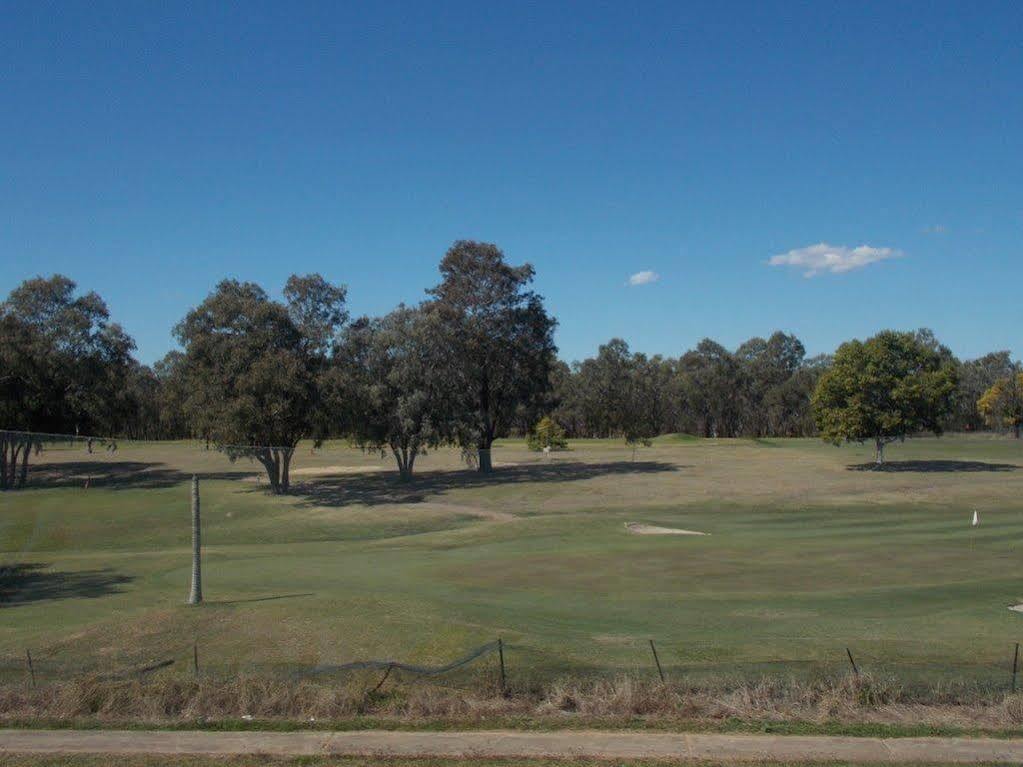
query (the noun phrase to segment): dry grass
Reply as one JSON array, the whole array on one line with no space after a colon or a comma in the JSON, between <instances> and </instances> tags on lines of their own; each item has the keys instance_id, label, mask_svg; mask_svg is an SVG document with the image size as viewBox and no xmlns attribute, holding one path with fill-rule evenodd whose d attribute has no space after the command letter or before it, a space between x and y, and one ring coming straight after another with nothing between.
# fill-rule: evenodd
<instances>
[{"instance_id":1,"label":"dry grass","mask_svg":"<svg viewBox=\"0 0 1023 767\"><path fill-rule=\"evenodd\" d=\"M776 678L713 688L641 680L627 676L588 679L566 678L546 683L526 684L503 695L489 680L478 679L458 688L420 682L378 685L379 678L366 675L340 683L255 676L189 679L172 677L118 681L84 678L38 686L8 685L0 687L0 722L35 720L163 725L241 720L329 723L362 718L408 723L436 721L467 725L520 720L553 725L597 723L603 724L693 722L843 722L1001 730L1023 726L1023 695L991 692L965 686L925 689L905 687L893 679L865 675L813 682Z\"/></svg>"}]
</instances>

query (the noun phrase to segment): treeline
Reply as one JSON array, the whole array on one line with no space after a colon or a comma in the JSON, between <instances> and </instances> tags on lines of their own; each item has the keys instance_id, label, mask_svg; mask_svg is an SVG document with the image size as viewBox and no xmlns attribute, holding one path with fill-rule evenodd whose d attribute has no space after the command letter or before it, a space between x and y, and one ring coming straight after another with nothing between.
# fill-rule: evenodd
<instances>
[{"instance_id":1,"label":"treeline","mask_svg":"<svg viewBox=\"0 0 1023 767\"><path fill-rule=\"evenodd\" d=\"M683 433L706 437L802 437L819 435L811 398L822 374L833 366L834 355L807 356L798 337L777 331L768 338L754 337L732 351L708 338L678 358L630 352L627 342L617 338L600 347L596 356L570 365L560 361L554 367L550 413L568 437L623 437ZM1013 402L1022 384L1010 384L1022 371L1008 351L992 352L976 360L958 361L925 329L914 334L923 344L943 349L955 364L957 384L952 410L941 419L944 431L979 431L992 428L1019 431L1020 421L1012 415L1020 407Z\"/></svg>"},{"instance_id":2,"label":"treeline","mask_svg":"<svg viewBox=\"0 0 1023 767\"><path fill-rule=\"evenodd\" d=\"M556 323L531 287L533 267L509 265L496 245L459 240L442 257L439 282L419 306L400 306L384 317L349 318L346 289L315 275L291 276L279 302L256 284L227 279L173 328L180 347L149 368L133 358L135 346L96 293L78 294L75 283L63 276L29 279L11 292L0 309L0 489L24 486L31 456L47 443L46 433L140 439L197 438L233 457L249 457L262 463L275 493L289 490L291 457L299 440L344 437L367 449L392 452L402 478L412 478L416 457L440 445L457 445L479 471L491 471L490 447L496 437L529 433L543 417L545 435L622 438L635 445L660 434L682 432L708 437L822 436L828 439L886 439L913 429L945 430L1018 429L1023 421L1023 372L1005 351L961 363L926 330L843 344L836 356L807 357L800 339L784 333L750 339L732 351L707 338L677 358L636 354L619 338L600 347L596 356L570 365L557 359L553 336ZM876 370L903 370L902 377L877 377ZM918 416L894 419L884 413L915 411ZM927 408L920 407L921 391L933 394Z\"/></svg>"},{"instance_id":3,"label":"treeline","mask_svg":"<svg viewBox=\"0 0 1023 767\"><path fill-rule=\"evenodd\" d=\"M829 357L806 358L803 345L795 336L777 332L766 339L753 337L733 351L708 338L678 358L631 353L626 342L617 338L600 347L596 356L570 366L559 362L554 373L552 415L570 437L648 437L668 433L687 433L708 437L808 436L816 433L809 400L819 376L829 363Z\"/></svg>"}]
</instances>

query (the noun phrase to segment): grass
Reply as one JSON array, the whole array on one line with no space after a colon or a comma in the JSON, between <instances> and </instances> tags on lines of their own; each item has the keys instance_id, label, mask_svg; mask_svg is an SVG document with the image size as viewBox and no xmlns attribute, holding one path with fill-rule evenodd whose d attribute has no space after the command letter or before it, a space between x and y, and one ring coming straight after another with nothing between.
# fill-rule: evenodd
<instances>
[{"instance_id":1,"label":"grass","mask_svg":"<svg viewBox=\"0 0 1023 767\"><path fill-rule=\"evenodd\" d=\"M809 679L848 671L847 646L863 670L935 685L969 681L1004 689L1023 616L1006 608L1023 600L1017 542L1023 535L1023 445L1013 440L979 436L913 440L890 447L887 471L871 471L868 446L831 447L814 440L702 440L672 434L636 452L619 442L580 440L547 462L514 440L497 444L492 478L468 473L451 450L422 458L417 482L407 488L396 481L390 460L334 444L314 452L304 445L295 460L297 490L286 499L265 494L254 465L206 452L193 443L122 444L116 453L51 448L35 459L31 489L0 496L0 561L8 565L0 624L0 675L12 683L25 679L25 650L30 648L40 684L83 672L116 673L166 658L177 662L161 674L180 675L190 668L194 642L206 673L288 673L313 666L374 657L437 665L502 635L512 679L624 674L649 679L655 675L648 639L654 639L668 678L698 684L779 674ZM188 481L193 472L202 476L205 605L185 607L190 568ZM709 537L629 535L624 524L631 521L709 532ZM968 525L973 509L980 510L981 527Z\"/></svg>"},{"instance_id":2,"label":"grass","mask_svg":"<svg viewBox=\"0 0 1023 767\"><path fill-rule=\"evenodd\" d=\"M568 758L516 759L467 758L463 759L382 757L341 757L323 756L287 758L266 756L232 758L228 757L176 756L167 757L151 756L98 756L62 754L58 755L15 755L5 756L7 767L461 767L465 765L476 767L606 767L659 767L674 762L670 760L621 760ZM748 767L842 767L844 762L741 762ZM907 767L942 767L933 763L902 763ZM722 762L700 762L701 767L719 767ZM857 767L872 767L859 763Z\"/></svg>"}]
</instances>

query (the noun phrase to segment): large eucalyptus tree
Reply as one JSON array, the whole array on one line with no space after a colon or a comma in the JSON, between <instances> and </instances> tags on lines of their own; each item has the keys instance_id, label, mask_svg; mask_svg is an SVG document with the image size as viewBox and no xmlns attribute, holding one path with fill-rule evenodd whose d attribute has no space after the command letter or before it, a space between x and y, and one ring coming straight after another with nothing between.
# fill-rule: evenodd
<instances>
[{"instance_id":1,"label":"large eucalyptus tree","mask_svg":"<svg viewBox=\"0 0 1023 767\"><path fill-rule=\"evenodd\" d=\"M446 369L448 359L438 315L419 309L400 306L384 317L375 319L360 318L347 328L335 356L334 392L340 392L343 400L335 410L347 414L346 429L357 445L369 450L392 451L402 481L412 480L416 458L443 443L451 432L453 398L451 380Z\"/></svg>"},{"instance_id":2,"label":"large eucalyptus tree","mask_svg":"<svg viewBox=\"0 0 1023 767\"><path fill-rule=\"evenodd\" d=\"M318 275L290 278L286 292L287 304L272 300L259 285L224 279L204 302L187 314L174 331L184 350L183 366L187 384L183 406L189 419L210 436L215 446L233 458L252 457L265 468L272 493L287 493L290 485L290 464L298 441L318 435L323 418L321 379L329 364L329 341L347 318L344 308L345 288L331 285Z\"/></svg>"},{"instance_id":3,"label":"large eucalyptus tree","mask_svg":"<svg viewBox=\"0 0 1023 767\"><path fill-rule=\"evenodd\" d=\"M492 471L491 447L495 437L505 432L523 409L535 408L550 388L550 371L556 355L553 334L556 322L545 310L542 298L528 287L535 274L530 264L508 265L501 250L494 244L465 240L455 242L440 262L441 282L429 291L433 298L423 308L437 318L440 330L439 341L446 352L445 369L456 398L453 436L463 448L477 453L479 472Z\"/></svg>"},{"instance_id":4,"label":"large eucalyptus tree","mask_svg":"<svg viewBox=\"0 0 1023 767\"><path fill-rule=\"evenodd\" d=\"M107 306L95 292L78 295L74 281L59 274L48 278L38 277L24 281L0 305L0 430L0 489L15 489L26 485L30 455L52 439L49 434L66 433L107 436L119 430L128 414L134 410L129 382L137 363L130 357L135 344L116 323L110 323Z\"/></svg>"}]
</instances>

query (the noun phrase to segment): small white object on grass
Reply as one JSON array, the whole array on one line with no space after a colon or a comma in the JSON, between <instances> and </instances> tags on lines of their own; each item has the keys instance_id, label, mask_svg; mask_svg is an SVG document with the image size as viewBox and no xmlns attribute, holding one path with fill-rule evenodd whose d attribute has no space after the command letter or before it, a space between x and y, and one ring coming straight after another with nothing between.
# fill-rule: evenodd
<instances>
[{"instance_id":1,"label":"small white object on grass","mask_svg":"<svg viewBox=\"0 0 1023 767\"><path fill-rule=\"evenodd\" d=\"M979 518L978 511L974 509L973 514L972 521L971 525L975 527L979 525Z\"/></svg>"}]
</instances>

